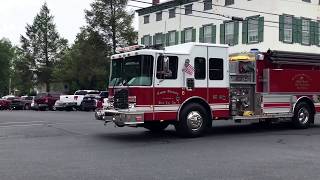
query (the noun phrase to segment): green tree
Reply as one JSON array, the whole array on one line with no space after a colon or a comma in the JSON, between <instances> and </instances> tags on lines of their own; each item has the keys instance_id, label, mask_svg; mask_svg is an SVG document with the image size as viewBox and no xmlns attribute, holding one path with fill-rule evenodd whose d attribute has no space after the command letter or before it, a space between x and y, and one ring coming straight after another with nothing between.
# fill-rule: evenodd
<instances>
[{"instance_id":1,"label":"green tree","mask_svg":"<svg viewBox=\"0 0 320 180\"><path fill-rule=\"evenodd\" d=\"M9 40L5 39L1 39L0 42L0 84L0 96L7 94L8 94L10 88L9 86L10 82L11 70L11 64L13 57L14 59L15 53L14 48Z\"/></svg>"},{"instance_id":2,"label":"green tree","mask_svg":"<svg viewBox=\"0 0 320 180\"><path fill-rule=\"evenodd\" d=\"M69 90L72 92L79 89L98 89L102 90L106 88L108 76L108 70L109 62L108 57L111 55L107 53L111 51L110 46L105 43L99 33L90 30L86 28L82 28L80 33L78 34L75 42L73 46L68 50L63 59L57 66L55 70L55 76L59 81L63 81L69 84Z\"/></svg>"},{"instance_id":3,"label":"green tree","mask_svg":"<svg viewBox=\"0 0 320 180\"><path fill-rule=\"evenodd\" d=\"M14 89L18 90L18 95L23 95L30 94L32 89L34 85L33 78L33 73L31 68L34 67L33 61L31 56L25 55L25 51L21 48L16 48L15 52L16 52L15 58L13 59L12 64L13 69L12 72L12 85Z\"/></svg>"},{"instance_id":4,"label":"green tree","mask_svg":"<svg viewBox=\"0 0 320 180\"><path fill-rule=\"evenodd\" d=\"M21 36L21 40L24 59L30 61L29 64L33 66L31 68L36 76L36 82L39 84L46 84L46 92L50 91L50 84L53 79L52 73L56 62L60 61L67 46L67 40L60 37L59 33L57 32L56 27L53 21L54 17L50 13L50 11L46 3L42 7L39 13L35 17L32 25L27 25L26 30L26 36Z\"/></svg>"},{"instance_id":5,"label":"green tree","mask_svg":"<svg viewBox=\"0 0 320 180\"><path fill-rule=\"evenodd\" d=\"M125 10L128 0L95 0L91 5L91 10L85 11L86 15L85 16L87 22L89 26L93 31L98 32L107 44L111 46L114 54L117 46L124 46L131 45L137 43L137 32L134 31L132 24L134 16L134 13L129 13Z\"/></svg>"}]
</instances>

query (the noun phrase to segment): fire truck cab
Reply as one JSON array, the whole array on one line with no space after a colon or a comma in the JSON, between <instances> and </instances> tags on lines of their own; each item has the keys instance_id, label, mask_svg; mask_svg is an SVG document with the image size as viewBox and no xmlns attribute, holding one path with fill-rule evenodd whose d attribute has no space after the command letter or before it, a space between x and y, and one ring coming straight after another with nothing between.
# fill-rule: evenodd
<instances>
[{"instance_id":1,"label":"fire truck cab","mask_svg":"<svg viewBox=\"0 0 320 180\"><path fill-rule=\"evenodd\" d=\"M320 80L316 78L320 73L320 55L312 54L293 54L288 52L274 51L263 53L255 50L248 53L228 54L228 46L224 45L201 43L186 43L167 47L163 50L143 49L139 46L121 49L120 53L112 56L109 90L108 106L96 113L96 119L114 123L120 127L125 126L144 127L152 131L159 131L165 129L169 124L173 124L179 134L189 137L195 137L203 135L207 128L211 128L213 120L233 120L237 122L249 121L254 122L260 121L269 122L281 119L290 120L297 128L306 128L314 122L314 116L320 109L319 97L320 93Z\"/></svg>"}]
</instances>

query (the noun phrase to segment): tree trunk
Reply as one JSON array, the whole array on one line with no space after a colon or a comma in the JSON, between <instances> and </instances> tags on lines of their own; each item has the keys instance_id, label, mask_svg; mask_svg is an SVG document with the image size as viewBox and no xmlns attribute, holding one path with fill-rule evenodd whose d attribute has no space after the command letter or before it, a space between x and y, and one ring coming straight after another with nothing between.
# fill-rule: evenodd
<instances>
[{"instance_id":1,"label":"tree trunk","mask_svg":"<svg viewBox=\"0 0 320 180\"><path fill-rule=\"evenodd\" d=\"M50 92L50 82L45 82L46 88L46 92Z\"/></svg>"}]
</instances>

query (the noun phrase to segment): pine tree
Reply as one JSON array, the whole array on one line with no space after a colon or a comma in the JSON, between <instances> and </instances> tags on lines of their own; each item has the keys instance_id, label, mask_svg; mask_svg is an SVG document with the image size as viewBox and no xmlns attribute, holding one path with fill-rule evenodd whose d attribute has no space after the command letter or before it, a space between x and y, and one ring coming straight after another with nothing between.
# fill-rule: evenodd
<instances>
[{"instance_id":1,"label":"pine tree","mask_svg":"<svg viewBox=\"0 0 320 180\"><path fill-rule=\"evenodd\" d=\"M95 0L91 5L91 10L87 10L85 17L89 26L92 30L97 32L103 37L105 42L112 47L113 53L114 53L117 46L123 46L135 44L137 41L137 32L134 31L132 24L134 16L134 13L129 14L126 10L127 0Z\"/></svg>"},{"instance_id":2,"label":"pine tree","mask_svg":"<svg viewBox=\"0 0 320 180\"><path fill-rule=\"evenodd\" d=\"M96 89L101 90L105 89L108 77L109 62L108 58L111 54L111 47L104 42L102 37L98 33L86 28L82 28L80 33L78 34L74 44L68 51L65 55L63 59L55 69L55 77L61 81L65 82L69 84L69 90L73 92L79 89Z\"/></svg>"},{"instance_id":3,"label":"pine tree","mask_svg":"<svg viewBox=\"0 0 320 180\"><path fill-rule=\"evenodd\" d=\"M53 21L54 17L50 13L50 11L46 3L42 7L39 13L35 17L32 25L27 25L26 30L26 36L21 36L22 49L23 49L25 58L33 62L28 63L34 67L31 67L36 76L36 82L39 84L46 84L46 91L49 92L50 90L50 84L53 78L52 75L55 63L61 60L63 53L67 47L67 40L61 38L59 34Z\"/></svg>"},{"instance_id":4,"label":"pine tree","mask_svg":"<svg viewBox=\"0 0 320 180\"><path fill-rule=\"evenodd\" d=\"M15 54L14 51L14 47L12 47L11 43L9 40L5 39L1 39L0 42L0 84L0 96L8 94L8 92L10 88L9 86L11 66L12 59L13 59Z\"/></svg>"}]
</instances>

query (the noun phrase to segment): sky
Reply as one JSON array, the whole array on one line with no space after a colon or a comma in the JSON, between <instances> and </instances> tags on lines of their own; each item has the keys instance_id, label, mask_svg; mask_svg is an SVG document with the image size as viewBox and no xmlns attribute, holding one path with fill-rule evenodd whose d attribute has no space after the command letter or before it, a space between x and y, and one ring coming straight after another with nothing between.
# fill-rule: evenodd
<instances>
[{"instance_id":1,"label":"sky","mask_svg":"<svg viewBox=\"0 0 320 180\"><path fill-rule=\"evenodd\" d=\"M94 0L1 0L0 9L0 38L8 38L14 45L19 45L20 41L20 35L24 35L26 30L25 28L27 24L32 24L34 18L39 11L44 2L47 2L48 6L51 11L51 13L54 17L54 21L61 36L69 40L70 43L73 43L77 34L80 31L79 28L85 25L84 10L86 9L90 9L90 5ZM150 6L148 4L138 3L133 2L129 1L129 4L142 7ZM138 28L137 14L133 25L137 31ZM139 8L128 7L128 12ZM147 2L151 2L153 0L142 0Z\"/></svg>"}]
</instances>

